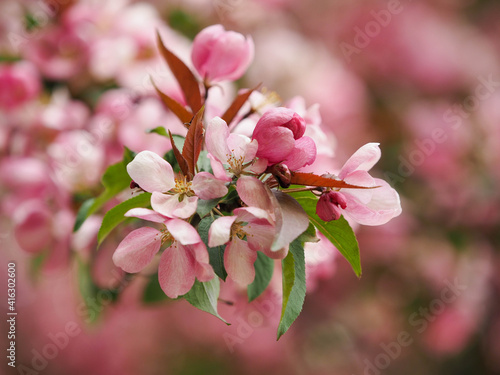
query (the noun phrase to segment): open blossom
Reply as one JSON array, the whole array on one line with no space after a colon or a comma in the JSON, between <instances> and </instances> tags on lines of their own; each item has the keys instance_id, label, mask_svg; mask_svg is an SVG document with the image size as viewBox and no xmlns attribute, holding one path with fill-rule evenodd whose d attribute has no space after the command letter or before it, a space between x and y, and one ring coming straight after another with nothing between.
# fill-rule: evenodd
<instances>
[{"instance_id":1,"label":"open blossom","mask_svg":"<svg viewBox=\"0 0 500 375\"><path fill-rule=\"evenodd\" d=\"M254 53L254 45L251 37L246 37L239 33L232 31L226 31L222 25L212 25L201 31L195 38L193 42L192 55L191 55L194 66L203 79L208 83L212 83L227 80L233 81L239 79L245 72L253 59Z\"/></svg>"},{"instance_id":2,"label":"open blossom","mask_svg":"<svg viewBox=\"0 0 500 375\"><path fill-rule=\"evenodd\" d=\"M313 163L316 157L316 146L314 142L310 137L304 136L306 128L305 120L294 111L283 107L280 107L271 109L264 113L257 123L252 138L258 141L259 147L256 155L267 160L268 165L283 163L291 170L296 170L300 168Z\"/></svg>"},{"instance_id":3,"label":"open blossom","mask_svg":"<svg viewBox=\"0 0 500 375\"><path fill-rule=\"evenodd\" d=\"M158 155L150 151L141 151L127 166L127 170L130 176L133 180L141 189L152 193L151 202L152 208L157 212L171 218L188 218L196 212L198 198L205 199L212 199L224 196L227 192L227 188L223 181L217 179L208 172L201 172L195 175L192 181L187 181L186 177L175 178L172 166L166 161Z\"/></svg>"},{"instance_id":4,"label":"open blossom","mask_svg":"<svg viewBox=\"0 0 500 375\"><path fill-rule=\"evenodd\" d=\"M263 160L256 160L256 155L258 147L258 142L243 135L231 133L225 121L218 117L214 117L209 123L207 127L205 140L214 175L219 179L227 181L231 181L233 176L239 177L242 173L262 173L266 168L266 162Z\"/></svg>"},{"instance_id":5,"label":"open blossom","mask_svg":"<svg viewBox=\"0 0 500 375\"><path fill-rule=\"evenodd\" d=\"M226 245L224 256L224 264L229 276L237 282L243 285L251 284L255 276L254 263L257 257L257 251L261 251L272 259L284 259L288 252L288 245L303 232L308 228L309 219L298 203L288 195L278 192L272 192L264 186L262 182L253 176L241 176L237 182L237 189L239 197L247 207L238 208L233 211L234 215L220 217L213 222L209 231L209 247Z\"/></svg>"},{"instance_id":6,"label":"open blossom","mask_svg":"<svg viewBox=\"0 0 500 375\"><path fill-rule=\"evenodd\" d=\"M381 154L378 143L368 143L356 151L347 161L341 169L337 177L349 184L366 187L375 187L371 189L343 189L339 191L328 189L323 193L318 202L316 212L321 219L326 221L337 220L343 212L360 224L367 225L380 225L384 224L401 213L401 206L398 193L384 180L371 177L368 172L380 158Z\"/></svg>"},{"instance_id":7,"label":"open blossom","mask_svg":"<svg viewBox=\"0 0 500 375\"><path fill-rule=\"evenodd\" d=\"M209 231L209 246L212 247L226 245L224 253L224 262L227 273L233 280L243 285L248 285L254 280L255 274L254 263L257 258L257 251L266 248L270 248L272 244L274 236L274 227L269 219L269 213L264 210L255 207L235 208L233 216L226 216L216 219L212 224Z\"/></svg>"},{"instance_id":8,"label":"open blossom","mask_svg":"<svg viewBox=\"0 0 500 375\"><path fill-rule=\"evenodd\" d=\"M153 259L165 242L169 244L161 256L158 271L159 284L167 296L174 298L187 293L193 285L196 277L201 283L211 280L214 276L213 270L209 263L209 256L206 248L195 228L185 221L178 219L172 219L145 208L137 208L128 211L124 216L135 217L162 224L165 226L161 231L150 227L142 227L131 232L121 242L113 255L114 264L130 273L136 273L145 268Z\"/></svg>"}]
</instances>

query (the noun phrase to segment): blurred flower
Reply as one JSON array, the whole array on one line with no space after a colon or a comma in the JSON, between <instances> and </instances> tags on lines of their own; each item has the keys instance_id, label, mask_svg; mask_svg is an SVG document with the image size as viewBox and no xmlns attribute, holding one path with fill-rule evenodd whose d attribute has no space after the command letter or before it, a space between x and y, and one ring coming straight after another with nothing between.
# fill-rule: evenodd
<instances>
[{"instance_id":1,"label":"blurred flower","mask_svg":"<svg viewBox=\"0 0 500 375\"><path fill-rule=\"evenodd\" d=\"M11 64L0 64L0 108L4 110L11 110L17 108L26 103L32 100L38 96L41 90L41 84L39 75L34 66L30 62L22 61Z\"/></svg>"}]
</instances>

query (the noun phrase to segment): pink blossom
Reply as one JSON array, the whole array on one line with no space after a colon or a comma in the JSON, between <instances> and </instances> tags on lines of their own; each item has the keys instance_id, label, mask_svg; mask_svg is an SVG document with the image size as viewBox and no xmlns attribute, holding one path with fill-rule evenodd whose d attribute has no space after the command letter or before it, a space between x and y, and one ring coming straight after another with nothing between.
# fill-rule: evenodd
<instances>
[{"instance_id":1,"label":"pink blossom","mask_svg":"<svg viewBox=\"0 0 500 375\"><path fill-rule=\"evenodd\" d=\"M218 117L214 117L209 123L207 127L205 139L206 145L214 174L218 179L230 181L233 176L239 177L241 174L250 173L262 173L266 167L265 161L255 159L258 147L258 142L243 135L231 133L225 121Z\"/></svg>"},{"instance_id":2,"label":"pink blossom","mask_svg":"<svg viewBox=\"0 0 500 375\"><path fill-rule=\"evenodd\" d=\"M16 108L33 99L38 95L41 89L40 78L38 73L32 64L25 62L21 62L7 65L0 64L0 109L9 110Z\"/></svg>"},{"instance_id":3,"label":"pink blossom","mask_svg":"<svg viewBox=\"0 0 500 375\"><path fill-rule=\"evenodd\" d=\"M314 142L310 137L304 136L306 125L305 120L291 109L280 107L268 110L260 119L256 125L252 138L258 141L259 147L257 153L258 157L266 159L269 165L280 163L286 164L290 170L296 170L309 164L313 163L316 157L316 146Z\"/></svg>"},{"instance_id":4,"label":"pink blossom","mask_svg":"<svg viewBox=\"0 0 500 375\"><path fill-rule=\"evenodd\" d=\"M215 178L214 176L207 172L202 172L195 175L192 181L188 181L184 176L175 179L173 170L170 164L158 155L150 151L142 151L127 166L127 170L132 180L144 190L152 193L151 202L152 208L157 212L171 218L188 218L196 212L198 198L205 199L212 199L224 196L228 192L224 182Z\"/></svg>"},{"instance_id":5,"label":"pink blossom","mask_svg":"<svg viewBox=\"0 0 500 375\"><path fill-rule=\"evenodd\" d=\"M224 256L224 264L229 276L237 282L243 285L247 285L252 282L255 276L255 271L253 265L257 256L256 251L261 251L273 259L283 259L288 254L288 245L303 232L308 228L309 219L298 203L291 197L280 192L272 192L257 178L250 176L241 176L237 182L237 190L240 198L248 207L234 209L234 216L226 216L216 219L212 224L209 231L209 247L226 245Z\"/></svg>"},{"instance_id":6,"label":"pink blossom","mask_svg":"<svg viewBox=\"0 0 500 375\"><path fill-rule=\"evenodd\" d=\"M341 192L328 189L323 193L318 202L316 212L321 219L327 221L338 219L343 212L359 224L368 225L380 225L384 224L401 213L401 206L398 193L384 180L371 177L368 172L380 158L381 154L378 143L368 143L356 151L346 162L338 174L338 178L350 184L365 187L375 187L371 189L340 189Z\"/></svg>"},{"instance_id":7,"label":"pink blossom","mask_svg":"<svg viewBox=\"0 0 500 375\"><path fill-rule=\"evenodd\" d=\"M239 79L247 69L253 59L254 51L253 39L249 36L245 38L243 35L233 31L226 31L222 25L212 25L201 31L194 39L191 58L196 69L205 81L210 83L227 80L233 81Z\"/></svg>"},{"instance_id":8,"label":"pink blossom","mask_svg":"<svg viewBox=\"0 0 500 375\"><path fill-rule=\"evenodd\" d=\"M209 247L220 246L226 244L224 255L224 264L228 274L233 280L243 285L248 285L254 280L255 274L255 270L253 265L257 257L256 251L270 248L274 238L274 226L269 217L269 213L262 209L254 207L247 207L234 209L234 215L221 217L215 220L212 224L209 231Z\"/></svg>"},{"instance_id":9,"label":"pink blossom","mask_svg":"<svg viewBox=\"0 0 500 375\"><path fill-rule=\"evenodd\" d=\"M160 259L158 271L158 277L160 285L165 294L171 298L176 298L187 293L193 285L196 277L201 283L211 280L214 276L213 270L209 263L209 256L206 248L195 228L183 220L169 218L149 209L137 208L128 211L124 216L140 218L154 222L161 223L165 226L161 231L150 227L143 227L130 232L121 242L113 255L114 264L126 271L132 273L140 272L151 262L164 243L168 244Z\"/></svg>"}]
</instances>

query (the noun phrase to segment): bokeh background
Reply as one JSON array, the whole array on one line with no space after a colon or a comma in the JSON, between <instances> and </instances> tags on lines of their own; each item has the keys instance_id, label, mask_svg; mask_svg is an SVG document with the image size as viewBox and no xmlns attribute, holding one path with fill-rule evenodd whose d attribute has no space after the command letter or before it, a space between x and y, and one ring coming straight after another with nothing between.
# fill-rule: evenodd
<instances>
[{"instance_id":1,"label":"bokeh background","mask_svg":"<svg viewBox=\"0 0 500 375\"><path fill-rule=\"evenodd\" d=\"M133 2L81 0L3 0L0 4L0 226L2 311L6 311L7 263L17 262L17 372L21 374L146 374L312 374L316 375L440 374L500 374L500 293L499 260L500 228L500 3L492 0L406 0L396 1L202 0ZM280 278L275 278L266 294L251 304L246 303L244 291L226 284L220 297L234 304L219 303L220 313L234 324L228 326L184 301L143 304L142 295L146 280L126 278L111 262L111 255L128 228L117 229L96 253L96 235L103 213L94 214L76 234L71 231L81 202L101 192L100 178L106 167L120 159L123 144L133 150L167 151L164 139L144 130L176 123L152 91L150 76L168 93L179 96L179 90L156 51L154 32L159 29L169 47L188 62L191 40L200 29L216 23L253 37L256 47L255 59L246 76L235 85L224 85L224 93L232 96L238 87L252 87L261 82L269 92L276 91L284 101L302 95L308 108L318 102L325 131L335 137L330 146L340 164L362 144L380 141L383 155L373 174L389 181L400 192L404 213L382 227L357 227L364 276L358 280L345 260L333 251L316 252L308 261L308 292L302 314L278 343L275 338L280 311ZM1 350L7 349L7 325L2 323ZM116 301L107 289L121 290ZM84 294L97 285L102 293ZM9 374L5 357L0 366Z\"/></svg>"}]
</instances>

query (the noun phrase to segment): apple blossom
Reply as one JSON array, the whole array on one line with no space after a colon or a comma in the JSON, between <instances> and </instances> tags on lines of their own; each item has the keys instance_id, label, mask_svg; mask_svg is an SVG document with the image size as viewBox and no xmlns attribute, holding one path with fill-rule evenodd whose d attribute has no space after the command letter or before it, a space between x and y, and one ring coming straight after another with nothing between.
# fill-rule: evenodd
<instances>
[{"instance_id":1,"label":"apple blossom","mask_svg":"<svg viewBox=\"0 0 500 375\"><path fill-rule=\"evenodd\" d=\"M384 224L401 213L401 206L398 193L384 180L371 177L368 172L380 158L381 154L378 143L368 143L356 151L346 162L338 174L338 178L352 185L367 187L372 187L372 189L340 189L340 191L326 189L318 201L316 211L319 217L326 221L337 220L343 212L357 222L364 225L380 225Z\"/></svg>"},{"instance_id":2,"label":"apple blossom","mask_svg":"<svg viewBox=\"0 0 500 375\"><path fill-rule=\"evenodd\" d=\"M310 137L304 136L306 125L305 120L294 111L283 107L278 107L266 111L257 123L251 139L258 140L259 147L256 155L267 160L268 165L283 163L291 170L296 170L313 163L316 157L316 146L314 142Z\"/></svg>"},{"instance_id":3,"label":"apple blossom","mask_svg":"<svg viewBox=\"0 0 500 375\"><path fill-rule=\"evenodd\" d=\"M244 74L253 58L254 52L254 45L251 37L245 37L241 34L233 31L226 31L222 25L212 25L202 30L194 39L191 57L195 68L204 80L208 83L212 83L227 80L233 81L238 79Z\"/></svg>"},{"instance_id":4,"label":"apple blossom","mask_svg":"<svg viewBox=\"0 0 500 375\"><path fill-rule=\"evenodd\" d=\"M127 166L127 170L131 178L141 189L152 193L151 202L152 208L159 213L171 218L187 218L194 214L196 210L198 198L205 199L211 199L224 196L227 192L227 188L222 181L217 179L208 172L201 172L195 175L192 181L188 181L185 176L175 178L172 166L166 161L158 155L150 151L141 151Z\"/></svg>"},{"instance_id":5,"label":"apple blossom","mask_svg":"<svg viewBox=\"0 0 500 375\"><path fill-rule=\"evenodd\" d=\"M203 282L211 280L214 276L213 270L209 263L209 258L207 250L198 233L190 224L182 220L169 218L149 209L136 208L128 211L124 216L135 217L154 222L163 224L163 229L159 230L149 227L144 227L134 230L125 237L118 246L113 256L113 263L127 272L134 273L139 272L147 266L158 252L163 244L168 243L167 247L161 256L158 269L158 277L160 285L165 294L171 298L175 298L188 292L194 284L195 278Z\"/></svg>"},{"instance_id":6,"label":"apple blossom","mask_svg":"<svg viewBox=\"0 0 500 375\"><path fill-rule=\"evenodd\" d=\"M231 133L225 121L218 117L214 117L209 123L206 132L206 144L212 168L216 177L221 180L230 181L233 176L238 177L243 174L262 173L266 168L265 161L256 159L258 144L256 140L252 140L243 135Z\"/></svg>"}]
</instances>

